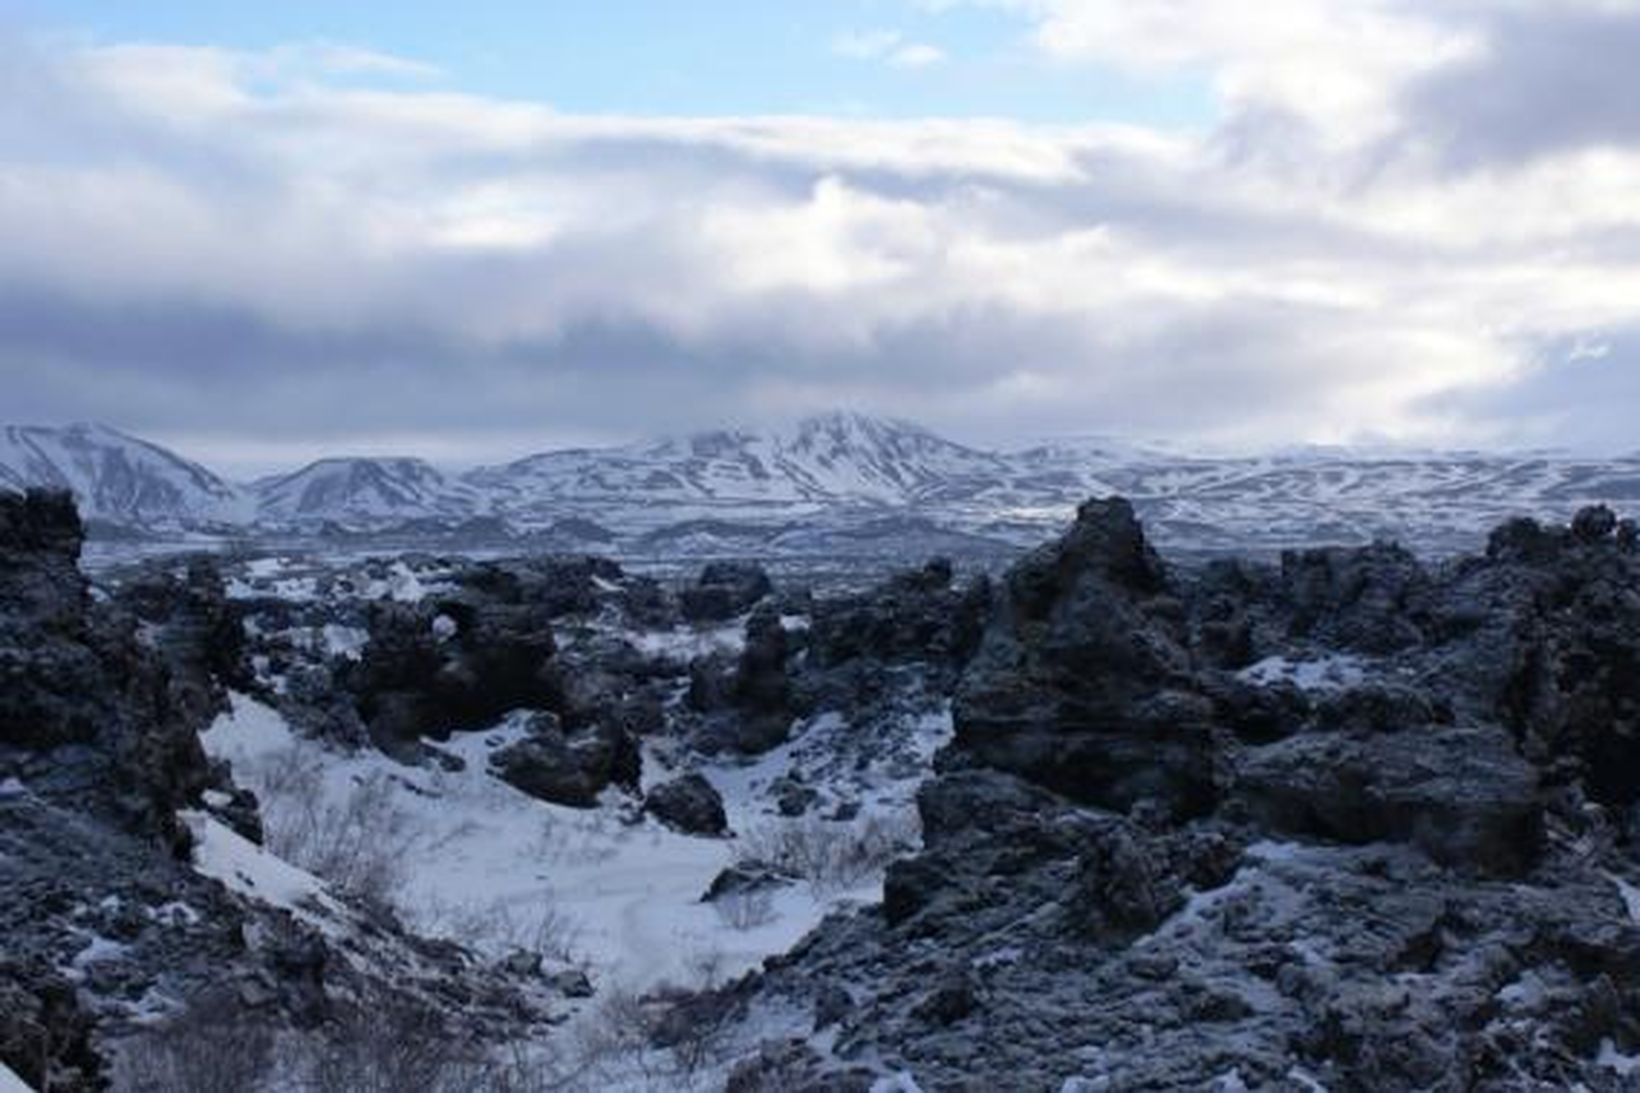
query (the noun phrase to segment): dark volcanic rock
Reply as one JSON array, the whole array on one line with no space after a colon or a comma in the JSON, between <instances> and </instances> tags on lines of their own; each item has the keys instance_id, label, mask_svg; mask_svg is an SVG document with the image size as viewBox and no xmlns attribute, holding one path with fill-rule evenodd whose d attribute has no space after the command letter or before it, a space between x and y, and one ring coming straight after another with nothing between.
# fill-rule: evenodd
<instances>
[{"instance_id":1,"label":"dark volcanic rock","mask_svg":"<svg viewBox=\"0 0 1640 1093\"><path fill-rule=\"evenodd\" d=\"M553 662L556 646L549 619L550 610L532 605L450 597L409 604L386 603L373 605L369 620L370 641L350 678L360 712L379 747L398 755L424 735L443 740L450 732L487 727L513 709L561 710L564 706L562 684Z\"/></svg>"},{"instance_id":2,"label":"dark volcanic rock","mask_svg":"<svg viewBox=\"0 0 1640 1093\"><path fill-rule=\"evenodd\" d=\"M823 600L815 605L809 643L817 667L824 669L861 657L884 663L915 661L958 668L972 656L980 641L991 594L990 581L983 576L961 589L954 587L950 561L936 558L921 569L900 574L864 594Z\"/></svg>"},{"instance_id":3,"label":"dark volcanic rock","mask_svg":"<svg viewBox=\"0 0 1640 1093\"><path fill-rule=\"evenodd\" d=\"M44 798L96 810L129 831L164 840L181 850L187 835L175 822L175 808L198 803L201 792L217 783L197 736L222 705L221 684L210 675L214 657L207 636L183 621L176 626L188 639L168 643L169 625L145 641L137 619L116 604L93 605L77 564L83 531L67 494L30 491L26 496L0 492L0 780L12 775ZM178 594L186 601L177 612L190 618L220 601L220 585Z\"/></svg>"},{"instance_id":4,"label":"dark volcanic rock","mask_svg":"<svg viewBox=\"0 0 1640 1093\"><path fill-rule=\"evenodd\" d=\"M745 645L740 656L733 683L732 700L740 718L734 741L739 751L756 755L782 743L787 739L793 717L791 687L786 664L788 648L787 637L777 610L760 608L748 619Z\"/></svg>"},{"instance_id":5,"label":"dark volcanic rock","mask_svg":"<svg viewBox=\"0 0 1640 1093\"><path fill-rule=\"evenodd\" d=\"M753 562L714 562L704 567L695 584L679 591L679 605L684 618L692 622L719 622L728 620L748 610L773 591L773 585L765 570Z\"/></svg>"},{"instance_id":6,"label":"dark volcanic rock","mask_svg":"<svg viewBox=\"0 0 1640 1093\"><path fill-rule=\"evenodd\" d=\"M1120 499L1085 503L1071 531L1061 540L1031 554L1003 578L989 628L958 689L955 711L956 749L977 763L1020 774L1075 799L1121 809L1152 797L1181 812L1202 812L1214 803L1218 789L1212 703L1196 691L1186 632L1166 594L1170 587L1165 569L1147 543L1130 506Z\"/></svg>"},{"instance_id":7,"label":"dark volcanic rock","mask_svg":"<svg viewBox=\"0 0 1640 1093\"><path fill-rule=\"evenodd\" d=\"M956 739L918 795L924 849L888 866L881 909L835 916L741 988L748 1011L827 1013L824 1059L770 1042L743 1065L747 1076L791 1072L817 1087L858 1060L913 1076L920 1088L1486 1090L1629 1087L1617 1064L1640 1048L1640 938L1630 903L1640 871L1640 575L1629 525L1603 509L1582 512L1564 529L1517 521L1495 533L1486 556L1427 568L1392 545L1288 555L1280 567L1221 562L1175 580L1152 554L1124 502L1090 502L1064 540L1034 553L1002 578L982 644L956 687Z\"/></svg>"},{"instance_id":8,"label":"dark volcanic rock","mask_svg":"<svg viewBox=\"0 0 1640 1093\"><path fill-rule=\"evenodd\" d=\"M1291 628L1294 636L1314 639L1334 648L1376 654L1390 653L1419 644L1424 638L1417 621L1429 594L1429 579L1422 566L1409 552L1392 544L1380 544L1358 549L1328 549L1285 553L1281 560L1281 576L1291 603Z\"/></svg>"},{"instance_id":9,"label":"dark volcanic rock","mask_svg":"<svg viewBox=\"0 0 1640 1093\"><path fill-rule=\"evenodd\" d=\"M754 611L747 621L745 646L737 657L721 652L698 658L689 667L689 686L686 697L690 709L708 716L697 735L697 743L706 751L732 750L744 754L760 754L787 741L795 715L793 689L788 667L789 645L777 608L766 604Z\"/></svg>"},{"instance_id":10,"label":"dark volcanic rock","mask_svg":"<svg viewBox=\"0 0 1640 1093\"><path fill-rule=\"evenodd\" d=\"M516 606L528 606L548 620L574 615L589 615L597 612L605 599L605 588L617 586L625 578L621 567L611 559L588 555L584 556L547 556L478 564L460 571L456 579L459 586L477 593L482 600Z\"/></svg>"},{"instance_id":11,"label":"dark volcanic rock","mask_svg":"<svg viewBox=\"0 0 1640 1093\"><path fill-rule=\"evenodd\" d=\"M705 777L697 773L692 773L654 787L646 796L645 811L676 830L686 834L710 836L720 836L727 833L728 823L721 795Z\"/></svg>"},{"instance_id":12,"label":"dark volcanic rock","mask_svg":"<svg viewBox=\"0 0 1640 1093\"><path fill-rule=\"evenodd\" d=\"M1444 864L1517 876L1533 866L1542 847L1544 828L1538 771L1518 756L1506 734L1497 729L1452 729L1421 725L1399 733L1369 737L1333 732L1308 733L1248 753L1238 774L1236 796L1249 805L1258 821L1274 831L1316 836L1351 843L1410 841Z\"/></svg>"},{"instance_id":13,"label":"dark volcanic rock","mask_svg":"<svg viewBox=\"0 0 1640 1093\"><path fill-rule=\"evenodd\" d=\"M596 805L599 794L612 784L631 790L636 789L640 774L640 756L635 741L616 726L599 723L577 730L566 731L555 714L543 713L531 718L530 736L496 751L489 760L496 776L528 794L545 801L584 809Z\"/></svg>"}]
</instances>

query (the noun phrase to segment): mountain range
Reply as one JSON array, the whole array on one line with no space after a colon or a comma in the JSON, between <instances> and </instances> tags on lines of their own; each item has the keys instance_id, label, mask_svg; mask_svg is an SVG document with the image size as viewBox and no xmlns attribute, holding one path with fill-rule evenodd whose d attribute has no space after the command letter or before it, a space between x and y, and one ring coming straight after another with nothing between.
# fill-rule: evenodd
<instances>
[{"instance_id":1,"label":"mountain range","mask_svg":"<svg viewBox=\"0 0 1640 1093\"><path fill-rule=\"evenodd\" d=\"M286 474L237 484L176 453L106 426L7 427L0 431L0 486L50 485L73 490L93 528L124 536L224 535L255 536L536 538L567 548L593 545L653 553L821 552L868 543L873 549L1008 549L1040 540L1088 496L1119 493L1132 499L1160 541L1179 551L1254 550L1391 537L1434 550L1473 547L1486 528L1514 513L1563 518L1579 504L1640 502L1640 457L1604 459L1477 453L1380 454L1318 449L1258 457L1208 458L1089 441L993 452L959 444L909 422L838 411L804 419L791 428L718 430L612 448L549 451L456 474L415 458L328 457Z\"/></svg>"}]
</instances>

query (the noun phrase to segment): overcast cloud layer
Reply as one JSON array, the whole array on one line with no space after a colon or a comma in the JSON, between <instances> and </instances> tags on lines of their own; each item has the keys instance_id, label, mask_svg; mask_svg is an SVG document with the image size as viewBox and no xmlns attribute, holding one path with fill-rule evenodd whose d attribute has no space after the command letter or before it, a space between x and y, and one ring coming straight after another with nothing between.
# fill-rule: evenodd
<instances>
[{"instance_id":1,"label":"overcast cloud layer","mask_svg":"<svg viewBox=\"0 0 1640 1093\"><path fill-rule=\"evenodd\" d=\"M8 421L104 420L231 462L270 461L325 447L410 449L453 461L842 406L906 415L972 440L1110 431L1244 446L1359 440L1632 449L1640 316L1640 5L1614 0L1457 0L1439 5L1372 0L1269 0L1252 8L1209 0L971 0L1016 10L1042 63L1208 74L1223 110L1218 125L1194 134L1109 126L1051 129L994 121L887 122L817 118L672 119L563 116L542 105L463 97L405 63L352 48L298 46L256 55L197 48L0 42L0 370ZM359 85L358 74L405 76L393 90Z\"/></svg>"}]
</instances>

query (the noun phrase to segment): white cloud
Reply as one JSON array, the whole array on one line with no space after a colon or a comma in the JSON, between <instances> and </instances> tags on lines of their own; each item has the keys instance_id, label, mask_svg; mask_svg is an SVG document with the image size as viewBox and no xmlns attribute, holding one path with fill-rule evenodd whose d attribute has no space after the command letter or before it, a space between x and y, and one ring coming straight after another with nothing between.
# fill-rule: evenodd
<instances>
[{"instance_id":1,"label":"white cloud","mask_svg":"<svg viewBox=\"0 0 1640 1093\"><path fill-rule=\"evenodd\" d=\"M894 49L888 56L889 63L897 67L908 68L924 68L941 63L947 59L944 51L937 47L924 43L910 43Z\"/></svg>"},{"instance_id":2,"label":"white cloud","mask_svg":"<svg viewBox=\"0 0 1640 1093\"><path fill-rule=\"evenodd\" d=\"M848 32L838 36L832 42L833 52L840 56L856 60L883 62L895 67L910 69L924 68L939 64L947 59L946 52L929 43L909 41L897 30L877 29Z\"/></svg>"},{"instance_id":3,"label":"white cloud","mask_svg":"<svg viewBox=\"0 0 1640 1093\"><path fill-rule=\"evenodd\" d=\"M832 46L834 52L840 56L858 60L876 60L885 56L903 42L903 35L899 31L883 29L844 32L833 39Z\"/></svg>"}]
</instances>

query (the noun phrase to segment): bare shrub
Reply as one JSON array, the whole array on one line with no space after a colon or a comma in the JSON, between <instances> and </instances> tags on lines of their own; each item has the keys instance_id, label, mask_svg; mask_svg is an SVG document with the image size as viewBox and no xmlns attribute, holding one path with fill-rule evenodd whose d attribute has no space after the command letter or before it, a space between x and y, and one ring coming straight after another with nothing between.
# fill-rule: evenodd
<instances>
[{"instance_id":1,"label":"bare shrub","mask_svg":"<svg viewBox=\"0 0 1640 1093\"><path fill-rule=\"evenodd\" d=\"M231 998L205 998L196 1001L187 1011L123 1043L119 1052L117 1087L137 1093L220 1093L224 1090L254 1090L268 1075L273 1064L274 1033L264 1018L244 1012Z\"/></svg>"},{"instance_id":2,"label":"bare shrub","mask_svg":"<svg viewBox=\"0 0 1640 1093\"><path fill-rule=\"evenodd\" d=\"M514 1043L503 1055L480 1062L475 1062L458 1069L452 1093L561 1093L568 1088L561 1059L550 1045L529 1045Z\"/></svg>"},{"instance_id":3,"label":"bare shrub","mask_svg":"<svg viewBox=\"0 0 1640 1093\"><path fill-rule=\"evenodd\" d=\"M522 950L565 964L577 964L576 948L580 934L580 923L557 905L549 892L543 892L535 903L521 908L517 903L499 899L486 903L454 904L434 898L414 913L414 924L419 933L447 939L494 954Z\"/></svg>"},{"instance_id":4,"label":"bare shrub","mask_svg":"<svg viewBox=\"0 0 1640 1093\"><path fill-rule=\"evenodd\" d=\"M749 889L727 893L712 901L712 905L720 920L726 925L738 931L747 931L773 922L777 916L774 909L772 893L766 889Z\"/></svg>"},{"instance_id":5,"label":"bare shrub","mask_svg":"<svg viewBox=\"0 0 1640 1093\"><path fill-rule=\"evenodd\" d=\"M653 1056L654 1015L637 994L622 988L609 988L601 994L594 1009L575 1024L571 1033L573 1057L572 1074L584 1082L594 1080L608 1084L639 1078L652 1083L659 1077L658 1059Z\"/></svg>"},{"instance_id":6,"label":"bare shrub","mask_svg":"<svg viewBox=\"0 0 1640 1093\"><path fill-rule=\"evenodd\" d=\"M380 992L340 1012L336 1029L316 1050L308 1068L308 1086L316 1093L441 1093L461 1087L462 1077L477 1061L449 1031L435 1011L410 1000Z\"/></svg>"},{"instance_id":7,"label":"bare shrub","mask_svg":"<svg viewBox=\"0 0 1640 1093\"><path fill-rule=\"evenodd\" d=\"M298 744L274 754L258 767L256 780L263 811L266 845L270 851L333 884L339 890L363 900L390 906L396 903L406 881L408 864L422 839L409 814L396 803L391 776L379 772L357 780L341 800L328 800L324 776L326 758L319 748Z\"/></svg>"},{"instance_id":8,"label":"bare shrub","mask_svg":"<svg viewBox=\"0 0 1640 1093\"><path fill-rule=\"evenodd\" d=\"M913 813L874 816L852 823L830 822L811 817L793 821L778 821L751 830L739 837L736 858L745 863L758 862L776 866L806 880L816 892L833 892L855 887L884 870L889 863L917 849L921 831Z\"/></svg>"}]
</instances>

